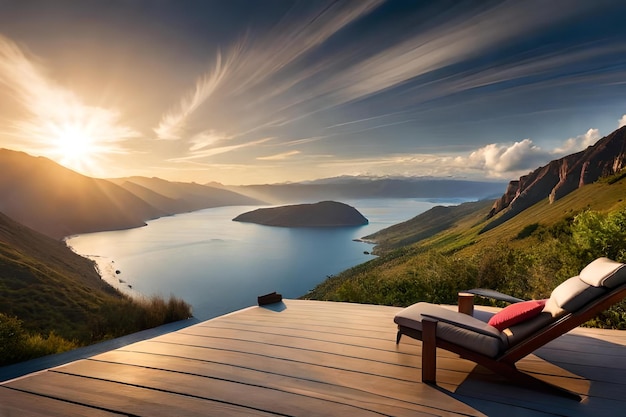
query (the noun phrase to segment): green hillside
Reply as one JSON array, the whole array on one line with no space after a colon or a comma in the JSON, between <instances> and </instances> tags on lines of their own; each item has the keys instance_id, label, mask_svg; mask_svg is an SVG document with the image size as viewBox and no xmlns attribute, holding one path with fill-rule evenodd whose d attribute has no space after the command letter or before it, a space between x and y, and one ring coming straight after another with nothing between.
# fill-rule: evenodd
<instances>
[{"instance_id":1,"label":"green hillside","mask_svg":"<svg viewBox=\"0 0 626 417\"><path fill-rule=\"evenodd\" d=\"M364 240L376 242L374 253L379 254L416 243L444 231L448 234L453 230L459 229L459 225L463 230L465 225L472 225L484 220L486 214L494 203L490 199L481 201L464 203L457 206L437 206L426 212L409 220L390 227L364 237Z\"/></svg>"},{"instance_id":2,"label":"green hillside","mask_svg":"<svg viewBox=\"0 0 626 417\"><path fill-rule=\"evenodd\" d=\"M305 298L405 306L420 301L455 304L457 291L477 287L491 288L522 298L546 298L557 284L574 275L589 262L599 256L606 256L624 262L626 257L626 179L617 175L583 187L552 204L546 199L525 210L516 216L486 232L480 233L491 220L487 218L490 207L489 202L468 203L447 210L437 207L410 220L370 236L378 242L377 252L381 257L331 277L307 294ZM623 303L601 317L593 324L626 329L626 314Z\"/></svg>"},{"instance_id":3,"label":"green hillside","mask_svg":"<svg viewBox=\"0 0 626 417\"><path fill-rule=\"evenodd\" d=\"M144 302L135 301L121 294L105 283L97 273L93 262L74 253L63 243L31 230L0 213L0 365L33 357L56 352L153 327L167 322L188 318L191 314L188 304L174 298L170 300L154 299Z\"/></svg>"}]
</instances>

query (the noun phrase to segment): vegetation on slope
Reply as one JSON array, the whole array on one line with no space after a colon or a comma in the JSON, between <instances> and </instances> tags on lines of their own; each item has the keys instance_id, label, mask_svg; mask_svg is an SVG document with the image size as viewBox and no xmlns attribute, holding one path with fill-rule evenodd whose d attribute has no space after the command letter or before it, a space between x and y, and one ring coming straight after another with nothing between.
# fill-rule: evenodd
<instances>
[{"instance_id":1,"label":"vegetation on slope","mask_svg":"<svg viewBox=\"0 0 626 417\"><path fill-rule=\"evenodd\" d=\"M437 206L419 216L409 220L392 226L377 232L371 235L365 236L363 240L373 241L377 243L374 252L376 254L383 253L415 243L448 229L455 227L458 222L466 222L468 217L476 214L477 216L474 223L484 220L483 212L488 212L493 204L492 200L483 200L476 202L469 202L454 206Z\"/></svg>"},{"instance_id":2,"label":"vegetation on slope","mask_svg":"<svg viewBox=\"0 0 626 417\"><path fill-rule=\"evenodd\" d=\"M480 233L486 219L486 211L478 205L477 210L457 219L446 229L424 237L416 243L385 252L378 258L332 277L314 289L306 298L404 306L420 301L455 304L457 291L477 287L490 288L522 298L547 298L554 287L566 279L577 274L587 263L600 256L605 256L622 262L626 261L626 179L618 174L599 182L586 186L551 204L546 199L487 232ZM592 321L592 325L626 329L626 306L622 302ZM397 231L397 235L410 236L412 224L417 224L432 214L425 213L406 225L406 229ZM394 242L395 236L382 234L385 239L381 243Z\"/></svg>"},{"instance_id":3,"label":"vegetation on slope","mask_svg":"<svg viewBox=\"0 0 626 417\"><path fill-rule=\"evenodd\" d=\"M174 298L167 300L159 298L143 301L134 300L121 294L105 283L97 273L94 263L74 253L65 245L36 232L0 214L0 365L61 351L134 332L191 316L190 306L181 300Z\"/></svg>"}]
</instances>

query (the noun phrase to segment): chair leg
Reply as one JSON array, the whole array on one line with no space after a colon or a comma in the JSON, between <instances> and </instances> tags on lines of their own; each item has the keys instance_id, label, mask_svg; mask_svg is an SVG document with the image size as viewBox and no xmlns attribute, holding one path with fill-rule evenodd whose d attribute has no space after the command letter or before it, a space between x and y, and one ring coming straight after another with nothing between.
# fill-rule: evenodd
<instances>
[{"instance_id":1,"label":"chair leg","mask_svg":"<svg viewBox=\"0 0 626 417\"><path fill-rule=\"evenodd\" d=\"M425 318L421 321L422 325L422 381L426 383L436 383L436 333L437 321Z\"/></svg>"},{"instance_id":2,"label":"chair leg","mask_svg":"<svg viewBox=\"0 0 626 417\"><path fill-rule=\"evenodd\" d=\"M396 338L396 344L399 344L402 336L402 334L401 330L398 330Z\"/></svg>"}]
</instances>

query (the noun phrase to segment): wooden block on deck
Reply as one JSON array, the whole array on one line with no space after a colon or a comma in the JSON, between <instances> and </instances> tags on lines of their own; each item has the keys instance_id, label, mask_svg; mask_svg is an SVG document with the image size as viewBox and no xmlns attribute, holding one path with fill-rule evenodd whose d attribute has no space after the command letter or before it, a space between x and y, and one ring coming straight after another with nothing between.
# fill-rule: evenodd
<instances>
[{"instance_id":1,"label":"wooden block on deck","mask_svg":"<svg viewBox=\"0 0 626 417\"><path fill-rule=\"evenodd\" d=\"M275 292L271 292L273 293L266 294L258 297L258 305L260 306L272 304L282 301L282 295Z\"/></svg>"}]
</instances>

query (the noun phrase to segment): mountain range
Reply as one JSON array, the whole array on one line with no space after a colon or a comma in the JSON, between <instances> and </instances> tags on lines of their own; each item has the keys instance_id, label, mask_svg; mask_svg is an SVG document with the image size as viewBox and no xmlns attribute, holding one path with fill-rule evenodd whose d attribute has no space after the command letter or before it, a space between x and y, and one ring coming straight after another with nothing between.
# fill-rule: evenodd
<instances>
[{"instance_id":1,"label":"mountain range","mask_svg":"<svg viewBox=\"0 0 626 417\"><path fill-rule=\"evenodd\" d=\"M218 206L262 204L263 202L227 190L190 183L176 183L154 178L133 177L110 180L92 178L79 174L43 157L34 157L22 152L0 149L0 165L2 169L0 180L0 212L31 228L56 239L75 234L99 231L123 229L144 226L146 221L163 216Z\"/></svg>"},{"instance_id":2,"label":"mountain range","mask_svg":"<svg viewBox=\"0 0 626 417\"><path fill-rule=\"evenodd\" d=\"M328 200L334 200L380 198L413 198L448 199L452 198L469 199L477 199L494 198L502 193L506 183L495 181L475 181L460 179L428 177L380 177L358 176L343 176L296 183L268 184L237 186L225 186L213 184L210 185L223 187L232 191L275 204L313 202Z\"/></svg>"}]
</instances>

